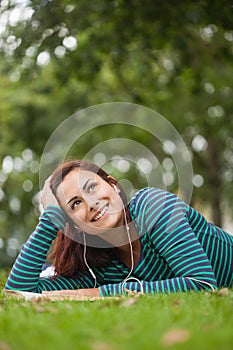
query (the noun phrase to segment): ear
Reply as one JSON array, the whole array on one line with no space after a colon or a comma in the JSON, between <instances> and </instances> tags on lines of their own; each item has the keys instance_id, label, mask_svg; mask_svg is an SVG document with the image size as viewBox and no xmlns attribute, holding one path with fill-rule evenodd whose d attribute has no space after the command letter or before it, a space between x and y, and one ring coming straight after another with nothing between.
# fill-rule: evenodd
<instances>
[{"instance_id":1,"label":"ear","mask_svg":"<svg viewBox=\"0 0 233 350\"><path fill-rule=\"evenodd\" d=\"M113 177L110 175L108 175L108 178L114 181L111 183L112 182L109 183L114 189L117 193L120 193L120 189L118 187L116 183L117 183L117 180Z\"/></svg>"},{"instance_id":2,"label":"ear","mask_svg":"<svg viewBox=\"0 0 233 350\"><path fill-rule=\"evenodd\" d=\"M120 189L116 186L118 185L112 184L113 187L116 192L119 193L120 191Z\"/></svg>"}]
</instances>

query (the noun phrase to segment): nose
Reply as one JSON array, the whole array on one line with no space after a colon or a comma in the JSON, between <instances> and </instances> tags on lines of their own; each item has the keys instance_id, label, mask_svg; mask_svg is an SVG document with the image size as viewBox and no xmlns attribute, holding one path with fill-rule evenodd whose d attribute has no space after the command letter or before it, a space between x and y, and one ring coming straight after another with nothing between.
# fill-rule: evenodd
<instances>
[{"instance_id":1,"label":"nose","mask_svg":"<svg viewBox=\"0 0 233 350\"><path fill-rule=\"evenodd\" d=\"M88 202L88 207L90 211L95 210L97 210L99 206L99 201L97 200L95 200L93 201L89 203Z\"/></svg>"},{"instance_id":2,"label":"nose","mask_svg":"<svg viewBox=\"0 0 233 350\"><path fill-rule=\"evenodd\" d=\"M99 204L100 206L100 201L97 193L92 193L91 195L84 193L83 196L83 198L86 204L86 206L88 210L89 211L98 210Z\"/></svg>"}]
</instances>

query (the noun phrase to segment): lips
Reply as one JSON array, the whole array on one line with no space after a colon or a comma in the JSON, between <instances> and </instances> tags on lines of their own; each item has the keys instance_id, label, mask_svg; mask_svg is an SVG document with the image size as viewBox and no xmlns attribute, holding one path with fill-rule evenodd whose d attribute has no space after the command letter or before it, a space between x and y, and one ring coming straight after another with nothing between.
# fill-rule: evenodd
<instances>
[{"instance_id":1,"label":"lips","mask_svg":"<svg viewBox=\"0 0 233 350\"><path fill-rule=\"evenodd\" d=\"M109 206L108 204L104 206L101 211L97 211L97 212L94 217L93 217L91 221L94 222L92 221L97 221L101 219L107 211Z\"/></svg>"}]
</instances>

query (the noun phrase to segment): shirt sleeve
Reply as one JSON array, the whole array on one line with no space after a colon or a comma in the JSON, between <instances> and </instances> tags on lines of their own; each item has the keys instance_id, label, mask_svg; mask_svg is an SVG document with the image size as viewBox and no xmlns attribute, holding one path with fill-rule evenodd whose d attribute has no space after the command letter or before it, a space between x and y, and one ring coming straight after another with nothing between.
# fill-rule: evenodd
<instances>
[{"instance_id":1,"label":"shirt sleeve","mask_svg":"<svg viewBox=\"0 0 233 350\"><path fill-rule=\"evenodd\" d=\"M204 289L211 290L217 288L217 282L211 264L196 235L189 223L186 213L187 205L176 196L171 193L157 189L149 189L140 194L134 209L136 214L138 211L137 224L143 231L147 233L150 240L157 251L162 260L163 258L173 278L150 281L129 281L125 283L113 284L106 285L99 288L101 296L122 294L123 289L128 290L153 294L160 292L186 292L192 290L200 290Z\"/></svg>"},{"instance_id":2,"label":"shirt sleeve","mask_svg":"<svg viewBox=\"0 0 233 350\"><path fill-rule=\"evenodd\" d=\"M52 242L56 237L59 229L63 230L66 222L66 217L61 208L54 206L48 206L40 218L37 226L34 232L30 236L27 242L23 246L13 266L5 286L5 289L20 290L40 293L44 290L55 290L70 289L87 288L93 285L93 282L88 277L84 278L68 278L64 277L40 278L42 267L46 260L49 248L51 247Z\"/></svg>"}]
</instances>

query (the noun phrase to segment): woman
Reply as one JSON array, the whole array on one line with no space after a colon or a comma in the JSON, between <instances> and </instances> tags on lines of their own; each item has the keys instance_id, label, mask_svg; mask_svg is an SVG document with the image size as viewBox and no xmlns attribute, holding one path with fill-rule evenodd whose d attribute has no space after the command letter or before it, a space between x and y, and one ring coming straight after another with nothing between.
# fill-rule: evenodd
<instances>
[{"instance_id":1,"label":"woman","mask_svg":"<svg viewBox=\"0 0 233 350\"><path fill-rule=\"evenodd\" d=\"M130 290L144 293L175 292L194 290L213 290L220 287L231 287L233 279L233 236L208 222L204 217L173 194L157 188L145 188L136 193L127 206L125 195L116 180L92 163L84 161L70 161L59 166L46 183L42 193L42 204L45 209L35 230L24 245L13 267L6 284L5 289L22 290L40 293L53 290L76 290L77 295L88 296L114 296ZM51 246L54 246L50 257L55 267L55 276L51 278L39 277Z\"/></svg>"}]
</instances>

